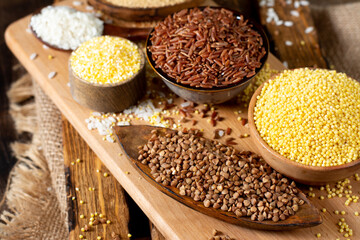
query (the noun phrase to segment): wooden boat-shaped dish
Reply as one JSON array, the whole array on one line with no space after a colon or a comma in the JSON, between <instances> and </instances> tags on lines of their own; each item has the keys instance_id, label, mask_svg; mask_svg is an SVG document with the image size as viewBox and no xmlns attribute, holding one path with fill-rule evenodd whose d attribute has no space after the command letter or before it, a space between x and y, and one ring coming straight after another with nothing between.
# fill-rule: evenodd
<instances>
[{"instance_id":1,"label":"wooden boat-shaped dish","mask_svg":"<svg viewBox=\"0 0 360 240\"><path fill-rule=\"evenodd\" d=\"M253 221L248 217L238 217L233 213L223 211L219 209L209 208L205 207L202 202L197 202L189 197L180 195L177 188L169 186L166 187L159 183L157 183L150 173L150 168L146 165L144 165L137 160L138 155L138 151L137 147L146 143L151 136L151 131L155 129L164 132L174 131L165 128L142 125L135 126L118 126L114 127L115 132L120 144L126 153L129 159L139 172L146 180L163 193L171 197L181 203L191 208L209 216L234 224L256 229L269 230L287 230L308 227L312 227L322 223L322 219L317 208L310 202L301 191L297 196L305 202L294 216L292 216L283 221L275 222L269 220L263 221Z\"/></svg>"}]
</instances>

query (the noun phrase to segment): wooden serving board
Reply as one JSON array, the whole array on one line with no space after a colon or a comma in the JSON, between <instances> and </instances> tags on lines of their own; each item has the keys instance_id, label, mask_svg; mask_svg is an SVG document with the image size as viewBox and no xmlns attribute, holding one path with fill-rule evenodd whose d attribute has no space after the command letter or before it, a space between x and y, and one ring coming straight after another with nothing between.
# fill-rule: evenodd
<instances>
[{"instance_id":1,"label":"wooden serving board","mask_svg":"<svg viewBox=\"0 0 360 240\"><path fill-rule=\"evenodd\" d=\"M95 131L89 131L84 120L89 117L92 111L76 103L71 97L70 89L67 85L68 81L68 64L69 53L43 48L41 43L31 34L26 32L30 19L30 15L17 21L8 27L5 36L8 46L37 82L84 139L123 187L167 239L208 239L211 235L214 228L237 239L314 239L316 233L321 233L323 239L329 239L342 238L342 235L338 232L336 224L340 217L344 217L349 225L354 231L353 239L360 239L355 227L360 223L360 217L354 216L353 211L359 211L359 203L354 203L345 208L344 203L346 199L337 198L326 200L318 200L319 192L316 197L311 199L320 208L326 207L327 212L323 214L323 224L316 227L289 231L263 231L246 228L223 222L193 210L179 203L156 190L153 186L140 176L132 164L126 158L118 144L103 141L101 136ZM237 116L247 118L246 110L235 104L223 104L216 107L224 120L218 123L217 128L225 129L230 126L233 130L231 137L235 137L238 144L234 147L240 150L249 150L257 152L251 138L238 138L240 134L249 133L248 129L237 120ZM204 137L212 138L214 128L205 120L196 115L193 116L199 121L196 127L204 130ZM280 70L285 68L274 56L270 54L268 61L272 68ZM354 182L352 191L358 195L360 187L359 182ZM333 213L334 209L347 211L346 215L340 216ZM48 79L48 74L54 70L58 74L52 79ZM33 61L28 57L33 53L37 53L38 57ZM240 115L235 115L233 111L243 109ZM66 1L62 4L72 5L72 1ZM55 56L52 60L47 59L49 55ZM225 137L219 140L224 143Z\"/></svg>"}]
</instances>

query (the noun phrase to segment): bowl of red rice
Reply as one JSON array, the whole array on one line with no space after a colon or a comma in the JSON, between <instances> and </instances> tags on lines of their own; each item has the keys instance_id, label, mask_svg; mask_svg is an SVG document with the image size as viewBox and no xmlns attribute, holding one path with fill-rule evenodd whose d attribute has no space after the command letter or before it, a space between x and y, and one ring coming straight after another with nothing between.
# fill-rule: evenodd
<instances>
[{"instance_id":1,"label":"bowl of red rice","mask_svg":"<svg viewBox=\"0 0 360 240\"><path fill-rule=\"evenodd\" d=\"M218 104L228 101L242 92L265 64L268 56L269 41L262 27L254 21L244 17L241 13L223 8L215 7L196 8L186 9L169 16L155 26L150 33L146 43L146 54L149 64L171 90L184 99L198 103L209 103Z\"/></svg>"}]
</instances>

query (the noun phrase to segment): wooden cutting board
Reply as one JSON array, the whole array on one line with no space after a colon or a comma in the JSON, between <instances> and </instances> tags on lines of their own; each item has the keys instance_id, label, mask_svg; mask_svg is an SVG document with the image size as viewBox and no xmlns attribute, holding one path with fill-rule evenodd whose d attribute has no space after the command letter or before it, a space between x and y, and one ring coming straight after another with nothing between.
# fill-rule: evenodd
<instances>
[{"instance_id":1,"label":"wooden cutting board","mask_svg":"<svg viewBox=\"0 0 360 240\"><path fill-rule=\"evenodd\" d=\"M97 131L88 131L85 121L91 114L91 110L81 106L74 101L70 94L70 89L67 85L68 81L68 63L69 53L43 48L42 44L32 35L26 31L31 17L27 16L9 26L5 34L8 46L37 82L84 139L124 188L167 239L208 239L211 235L214 228L238 239L314 239L316 233L321 233L323 239L334 239L342 236L337 229L336 223L340 217L344 217L349 225L354 231L353 239L359 239L360 234L354 229L360 222L360 217L354 216L353 211L359 211L359 203L354 203L345 208L344 204L345 199L336 198L327 200L318 200L319 191L315 191L317 198L311 198L315 204L321 208L325 207L328 211L323 214L324 223L316 227L291 231L262 231L244 228L215 219L195 211L181 204L159 192L138 174L130 162L124 156L120 147L115 143L104 142ZM230 137L235 137L238 145L234 146L240 150L249 150L257 152L251 138L238 139L239 134L249 133L247 129L237 120L237 116L247 118L246 109L238 116L233 113L241 108L236 105L224 104L217 106L220 115L225 119L217 124L217 128L225 128L230 127L234 130ZM205 120L193 115L199 121L196 127L204 130L205 137L212 138L214 128ZM280 70L285 68L271 53L268 62L272 68ZM353 193L359 194L360 186L359 182L353 182ZM334 209L348 212L343 216L333 214ZM52 79L48 79L48 74L54 70L58 74ZM28 57L33 53L37 53L38 57L33 61ZM66 1L62 4L71 5L72 1ZM53 59L49 60L48 55L53 55ZM308 189L305 185L302 189ZM224 142L225 138L219 141ZM85 8L83 4L80 8Z\"/></svg>"}]
</instances>

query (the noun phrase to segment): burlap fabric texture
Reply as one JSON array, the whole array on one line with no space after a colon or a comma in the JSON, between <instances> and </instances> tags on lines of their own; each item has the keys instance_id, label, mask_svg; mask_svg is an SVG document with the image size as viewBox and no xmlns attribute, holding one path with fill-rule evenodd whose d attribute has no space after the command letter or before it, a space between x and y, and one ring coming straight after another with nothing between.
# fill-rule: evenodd
<instances>
[{"instance_id":1,"label":"burlap fabric texture","mask_svg":"<svg viewBox=\"0 0 360 240\"><path fill-rule=\"evenodd\" d=\"M64 172L64 167L62 157L61 116L58 110L49 99L36 84L33 86L29 74L26 74L13 84L8 94L10 102L10 113L14 119L18 133L25 132L32 133L32 139L31 143L24 143L16 142L11 145L14 154L18 161L10 173L9 180L5 197L0 204L2 208L6 208L6 210L0 213L1 222L0 223L0 239L8 240L31 239L37 240L44 239L52 239L56 240L68 239L69 236L67 222L66 199ZM30 101L35 91L36 101ZM25 100L26 104L22 104Z\"/></svg>"},{"instance_id":2,"label":"burlap fabric texture","mask_svg":"<svg viewBox=\"0 0 360 240\"><path fill-rule=\"evenodd\" d=\"M331 67L333 67L337 70L346 73L350 76L360 81L360 30L359 26L360 20L360 1L338 0L312 0L311 5L312 16L319 36L320 44L323 54Z\"/></svg>"}]
</instances>

